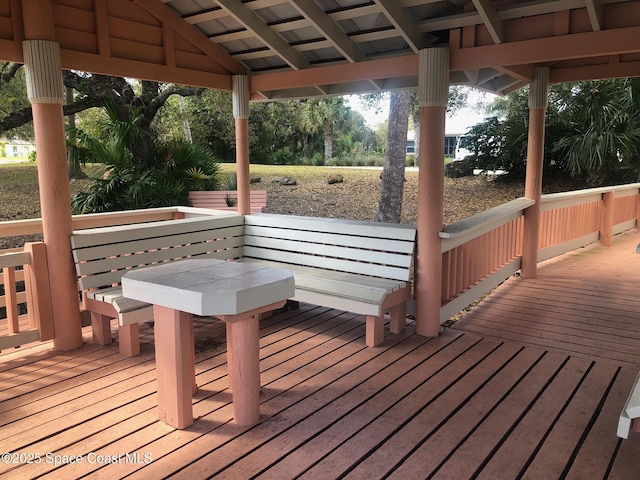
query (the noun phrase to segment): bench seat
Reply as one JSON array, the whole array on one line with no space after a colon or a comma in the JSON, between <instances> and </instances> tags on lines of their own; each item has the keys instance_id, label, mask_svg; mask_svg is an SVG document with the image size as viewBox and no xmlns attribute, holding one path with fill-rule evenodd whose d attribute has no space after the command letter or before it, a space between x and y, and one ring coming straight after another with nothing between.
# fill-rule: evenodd
<instances>
[{"instance_id":1,"label":"bench seat","mask_svg":"<svg viewBox=\"0 0 640 480\"><path fill-rule=\"evenodd\" d=\"M139 355L139 323L153 321L153 305L123 297L120 284L122 275L131 269L189 258L215 258L227 260L239 259L242 255L243 217L233 212L216 215L83 230L74 232L71 238L72 251L80 290L82 294L82 308L90 312L94 339L99 345L111 343L111 319L117 319L119 327L119 351L128 356Z\"/></svg>"},{"instance_id":2,"label":"bench seat","mask_svg":"<svg viewBox=\"0 0 640 480\"><path fill-rule=\"evenodd\" d=\"M363 315L374 315L379 316L383 315L386 309L383 305L386 297L395 292L406 289L410 285L408 282L391 280L333 271L278 262L268 262L260 260L247 258L246 261L260 263L279 268L285 268L291 270L294 274L296 290L296 295L293 300L320 305L327 302L316 303L312 298L324 295L335 298L337 302L351 305L348 307L334 307Z\"/></svg>"},{"instance_id":3,"label":"bench seat","mask_svg":"<svg viewBox=\"0 0 640 480\"><path fill-rule=\"evenodd\" d=\"M378 346L384 339L384 315L387 310L390 314L390 333L399 333L404 330L406 321L406 305L411 295L411 281L415 235L415 230L412 226L321 218L263 214L245 216L244 260L290 269L293 273L296 286L294 300L339 309L366 316L366 346Z\"/></svg>"},{"instance_id":4,"label":"bench seat","mask_svg":"<svg viewBox=\"0 0 640 480\"><path fill-rule=\"evenodd\" d=\"M118 319L121 352L129 356L139 354L138 323L154 320L152 305L122 297L121 276L131 269L189 258L213 258L261 263L290 270L294 273L295 293L294 300L355 313L366 317L366 346L376 346L384 341L384 315L389 312L391 333L401 333L406 325L406 306L411 294L415 228L410 226L334 219L267 214L240 215L233 213L218 212L210 216L77 231L71 237L72 250L85 310L91 313L94 337L99 344L111 343L111 319Z\"/></svg>"},{"instance_id":5,"label":"bench seat","mask_svg":"<svg viewBox=\"0 0 640 480\"><path fill-rule=\"evenodd\" d=\"M86 293L86 298L108 303L112 305L118 314L119 325L127 325L133 323L137 323L141 321L152 320L151 306L147 303L132 299L122 296L122 287L113 287L111 288L106 288L94 291L90 291ZM132 316L127 314L131 314L137 312L136 317L145 317L145 320L135 320Z\"/></svg>"}]
</instances>

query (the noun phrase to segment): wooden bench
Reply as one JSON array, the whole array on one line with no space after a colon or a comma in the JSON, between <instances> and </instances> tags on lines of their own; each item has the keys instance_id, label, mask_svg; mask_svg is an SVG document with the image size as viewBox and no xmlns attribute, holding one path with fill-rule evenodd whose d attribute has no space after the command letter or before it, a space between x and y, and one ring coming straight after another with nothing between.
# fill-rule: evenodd
<instances>
[{"instance_id":1,"label":"wooden bench","mask_svg":"<svg viewBox=\"0 0 640 480\"><path fill-rule=\"evenodd\" d=\"M82 298L83 308L91 313L93 333L96 342L103 345L111 342L111 318L118 319L120 352L130 356L139 354L138 323L153 320L152 305L122 297L121 276L130 269L188 258L202 258L237 259L242 256L243 216L231 212L220 215L82 230L74 232L71 238L72 251Z\"/></svg>"},{"instance_id":2,"label":"wooden bench","mask_svg":"<svg viewBox=\"0 0 640 480\"><path fill-rule=\"evenodd\" d=\"M190 205L194 207L214 209L225 210L237 210L237 198L238 192L233 190L227 190L225 191L189 191L189 199ZM266 190L250 190L250 212L262 212L267 203L267 194ZM229 205L227 200L231 200L234 205Z\"/></svg>"},{"instance_id":3,"label":"wooden bench","mask_svg":"<svg viewBox=\"0 0 640 480\"><path fill-rule=\"evenodd\" d=\"M635 382L630 394L626 402L619 418L617 432L617 436L624 439L627 439L630 431L640 432L640 374Z\"/></svg>"},{"instance_id":4,"label":"wooden bench","mask_svg":"<svg viewBox=\"0 0 640 480\"><path fill-rule=\"evenodd\" d=\"M366 346L378 346L384 339L384 315L386 310L390 311L390 331L395 334L404 330L406 321L406 303L411 293L411 277L416 231L414 227L402 225L320 218L264 214L245 215L244 261L264 262L293 271L295 282L295 300L366 315Z\"/></svg>"}]
</instances>

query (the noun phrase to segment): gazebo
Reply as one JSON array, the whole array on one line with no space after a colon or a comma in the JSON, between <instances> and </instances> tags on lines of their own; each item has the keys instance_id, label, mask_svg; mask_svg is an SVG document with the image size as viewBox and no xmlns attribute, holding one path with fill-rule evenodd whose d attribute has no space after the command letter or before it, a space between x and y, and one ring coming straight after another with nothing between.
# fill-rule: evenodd
<instances>
[{"instance_id":1,"label":"gazebo","mask_svg":"<svg viewBox=\"0 0 640 480\"><path fill-rule=\"evenodd\" d=\"M548 83L640 75L640 1L541 1L524 2L388 0L360 1L255 0L250 2L174 0L3 0L0 12L0 49L3 60L25 63L29 97L32 103L37 150L44 237L47 253L55 331L55 349L76 349L81 343L76 281L69 251L69 236L72 231L62 115L63 93L61 68L233 91L237 146L239 213L249 213L249 158L247 121L250 101L264 101L411 88L418 88L421 124L418 232L415 288L417 303L416 332L429 337L439 334L441 297L444 128L449 84L465 84L502 95L530 84L530 128L525 196L534 202L525 211L522 276L533 278L536 274L545 116Z\"/></svg>"}]
</instances>

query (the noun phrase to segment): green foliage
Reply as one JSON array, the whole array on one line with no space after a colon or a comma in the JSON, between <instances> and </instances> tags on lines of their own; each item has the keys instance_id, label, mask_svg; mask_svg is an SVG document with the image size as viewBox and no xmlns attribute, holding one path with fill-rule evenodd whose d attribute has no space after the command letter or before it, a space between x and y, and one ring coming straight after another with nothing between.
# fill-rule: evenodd
<instances>
[{"instance_id":1,"label":"green foliage","mask_svg":"<svg viewBox=\"0 0 640 480\"><path fill-rule=\"evenodd\" d=\"M229 173L224 176L224 179L221 186L223 186L225 190L229 190L234 191L238 189L237 173Z\"/></svg>"},{"instance_id":2,"label":"green foliage","mask_svg":"<svg viewBox=\"0 0 640 480\"><path fill-rule=\"evenodd\" d=\"M250 104L249 129L249 144L250 160L252 164L318 164L317 154L325 151L325 121L313 115L320 112L310 106L333 106L335 110L328 122L332 126L333 150L330 156L339 157L350 155L368 155L372 152L382 152L384 141L368 128L362 115L350 109L341 96L330 99L314 99L305 101L255 102ZM153 125L162 141L185 139L188 126L194 142L209 146L219 160L223 162L235 162L235 121L233 117L231 96L229 92L207 91L200 95L183 99L171 98L155 118ZM317 121L322 123L310 124Z\"/></svg>"},{"instance_id":3,"label":"green foliage","mask_svg":"<svg viewBox=\"0 0 640 480\"><path fill-rule=\"evenodd\" d=\"M0 116L4 118L9 116L15 112L30 107L30 103L27 96L25 75L22 67L9 80L0 82ZM25 124L25 125L11 129L9 136L28 141L33 142L35 138L32 121ZM14 63L6 62L2 64L3 73L7 73L7 70L13 68Z\"/></svg>"},{"instance_id":4,"label":"green foliage","mask_svg":"<svg viewBox=\"0 0 640 480\"><path fill-rule=\"evenodd\" d=\"M410 167L412 167L416 165L416 159L415 154L407 154L405 162L405 166Z\"/></svg>"},{"instance_id":5,"label":"green foliage","mask_svg":"<svg viewBox=\"0 0 640 480\"><path fill-rule=\"evenodd\" d=\"M127 122L119 120L114 108L107 104L106 109L109 119L102 127L101 132L104 140L100 141L79 131L75 132L78 149L88 152L93 156L93 160L104 164L107 169L104 175L93 179L88 187L74 196L72 200L72 209L74 213L87 213L135 209L188 204L188 190L208 190L217 188L219 166L211 153L207 148L181 140L169 141L163 143L151 141L152 149L140 149L139 144L144 143L149 144L149 133L140 128L140 111L132 110L131 119Z\"/></svg>"},{"instance_id":6,"label":"green foliage","mask_svg":"<svg viewBox=\"0 0 640 480\"><path fill-rule=\"evenodd\" d=\"M609 181L628 180L640 178L640 100L639 94L640 82L637 78L557 85L551 86L549 94L549 104L546 115L544 174L550 176L566 173L575 178L579 177L589 184L598 184ZM467 146L473 153L472 160L474 167L487 170L504 169L512 177L525 177L528 134L528 91L524 89L497 100L490 109L496 115L473 127L466 136Z\"/></svg>"}]
</instances>

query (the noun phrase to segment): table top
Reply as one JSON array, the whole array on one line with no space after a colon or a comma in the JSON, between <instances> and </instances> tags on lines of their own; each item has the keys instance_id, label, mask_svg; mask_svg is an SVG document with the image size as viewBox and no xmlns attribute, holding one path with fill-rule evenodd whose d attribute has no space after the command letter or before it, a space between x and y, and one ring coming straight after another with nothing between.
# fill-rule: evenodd
<instances>
[{"instance_id":1,"label":"table top","mask_svg":"<svg viewBox=\"0 0 640 480\"><path fill-rule=\"evenodd\" d=\"M214 259L188 259L131 270L122 277L123 295L129 298L202 316L217 315L232 315L242 313L293 297L295 293L293 274L289 270L242 262L233 262Z\"/></svg>"}]
</instances>

